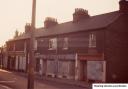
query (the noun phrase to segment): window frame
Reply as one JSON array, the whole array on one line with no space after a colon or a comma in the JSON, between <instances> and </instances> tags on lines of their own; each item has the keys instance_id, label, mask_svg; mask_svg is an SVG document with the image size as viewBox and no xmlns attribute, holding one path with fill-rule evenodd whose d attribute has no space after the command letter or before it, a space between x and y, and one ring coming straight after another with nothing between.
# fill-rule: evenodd
<instances>
[{"instance_id":1,"label":"window frame","mask_svg":"<svg viewBox=\"0 0 128 89\"><path fill-rule=\"evenodd\" d=\"M89 34L89 48L95 48L96 46L96 35L94 33L90 33L92 34Z\"/></svg>"},{"instance_id":2,"label":"window frame","mask_svg":"<svg viewBox=\"0 0 128 89\"><path fill-rule=\"evenodd\" d=\"M49 41L49 46L48 50L57 50L57 38L50 38Z\"/></svg>"},{"instance_id":3,"label":"window frame","mask_svg":"<svg viewBox=\"0 0 128 89\"><path fill-rule=\"evenodd\" d=\"M69 38L68 37L64 37L63 40L63 48L61 49L65 50L68 50L69 48Z\"/></svg>"}]
</instances>

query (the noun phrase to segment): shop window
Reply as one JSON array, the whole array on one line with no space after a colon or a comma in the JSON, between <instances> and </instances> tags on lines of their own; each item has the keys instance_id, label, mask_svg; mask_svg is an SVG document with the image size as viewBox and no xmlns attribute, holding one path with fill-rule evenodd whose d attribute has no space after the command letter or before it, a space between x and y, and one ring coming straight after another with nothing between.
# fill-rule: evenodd
<instances>
[{"instance_id":1,"label":"shop window","mask_svg":"<svg viewBox=\"0 0 128 89\"><path fill-rule=\"evenodd\" d=\"M53 38L49 40L49 50L56 50L57 48L57 39L55 38Z\"/></svg>"},{"instance_id":2,"label":"shop window","mask_svg":"<svg viewBox=\"0 0 128 89\"><path fill-rule=\"evenodd\" d=\"M68 38L66 36L63 40L63 49L66 50L68 49Z\"/></svg>"},{"instance_id":3,"label":"shop window","mask_svg":"<svg viewBox=\"0 0 128 89\"><path fill-rule=\"evenodd\" d=\"M96 35L94 34L90 34L89 37L89 48L93 48L96 47Z\"/></svg>"}]
</instances>

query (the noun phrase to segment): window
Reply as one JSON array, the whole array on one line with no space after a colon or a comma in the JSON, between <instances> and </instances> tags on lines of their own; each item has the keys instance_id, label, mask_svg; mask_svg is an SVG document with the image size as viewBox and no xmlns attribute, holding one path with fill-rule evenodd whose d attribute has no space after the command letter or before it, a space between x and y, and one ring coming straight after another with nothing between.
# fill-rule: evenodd
<instances>
[{"instance_id":1,"label":"window","mask_svg":"<svg viewBox=\"0 0 128 89\"><path fill-rule=\"evenodd\" d=\"M63 40L63 49L66 50L68 49L68 38L66 36Z\"/></svg>"},{"instance_id":2,"label":"window","mask_svg":"<svg viewBox=\"0 0 128 89\"><path fill-rule=\"evenodd\" d=\"M57 49L57 39L55 38L53 38L49 40L49 50L53 50Z\"/></svg>"},{"instance_id":3,"label":"window","mask_svg":"<svg viewBox=\"0 0 128 89\"><path fill-rule=\"evenodd\" d=\"M89 36L89 48L97 47L96 46L96 35L91 33Z\"/></svg>"},{"instance_id":4,"label":"window","mask_svg":"<svg viewBox=\"0 0 128 89\"><path fill-rule=\"evenodd\" d=\"M38 46L37 44L37 48L43 47L44 43L44 40L42 39L38 39L37 42Z\"/></svg>"}]
</instances>

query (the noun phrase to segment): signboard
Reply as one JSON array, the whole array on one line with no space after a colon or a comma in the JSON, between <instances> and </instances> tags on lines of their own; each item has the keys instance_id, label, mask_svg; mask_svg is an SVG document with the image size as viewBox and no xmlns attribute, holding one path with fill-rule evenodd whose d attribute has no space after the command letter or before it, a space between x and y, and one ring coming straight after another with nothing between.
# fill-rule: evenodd
<instances>
[{"instance_id":1,"label":"signboard","mask_svg":"<svg viewBox=\"0 0 128 89\"><path fill-rule=\"evenodd\" d=\"M67 60L75 60L76 55L74 54L61 54L63 55L57 54L59 55L36 55L36 57L39 57L43 59L55 59L64 60L62 59Z\"/></svg>"},{"instance_id":2,"label":"signboard","mask_svg":"<svg viewBox=\"0 0 128 89\"><path fill-rule=\"evenodd\" d=\"M104 60L104 55L102 54L78 54L78 60L93 60L91 61L96 60Z\"/></svg>"}]
</instances>

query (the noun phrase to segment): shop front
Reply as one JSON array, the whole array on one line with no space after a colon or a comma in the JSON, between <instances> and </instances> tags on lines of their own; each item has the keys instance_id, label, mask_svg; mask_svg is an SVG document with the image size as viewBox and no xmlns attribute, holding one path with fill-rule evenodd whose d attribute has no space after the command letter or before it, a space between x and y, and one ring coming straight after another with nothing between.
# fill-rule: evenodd
<instances>
[{"instance_id":1,"label":"shop front","mask_svg":"<svg viewBox=\"0 0 128 89\"><path fill-rule=\"evenodd\" d=\"M105 81L105 77L106 67L105 69L106 65L106 62L105 62L103 54L77 54L76 63L76 75L75 79L78 80L89 82L103 82Z\"/></svg>"},{"instance_id":2,"label":"shop front","mask_svg":"<svg viewBox=\"0 0 128 89\"><path fill-rule=\"evenodd\" d=\"M74 79L75 77L75 54L68 54L64 55L66 54L62 54L60 55L40 55L36 56L38 64L37 62L37 66L38 65L41 64L41 65L42 66L40 70L38 67L38 66L35 67L38 69L38 72L41 71L42 74L40 74L44 76L55 77L59 78Z\"/></svg>"}]
</instances>

